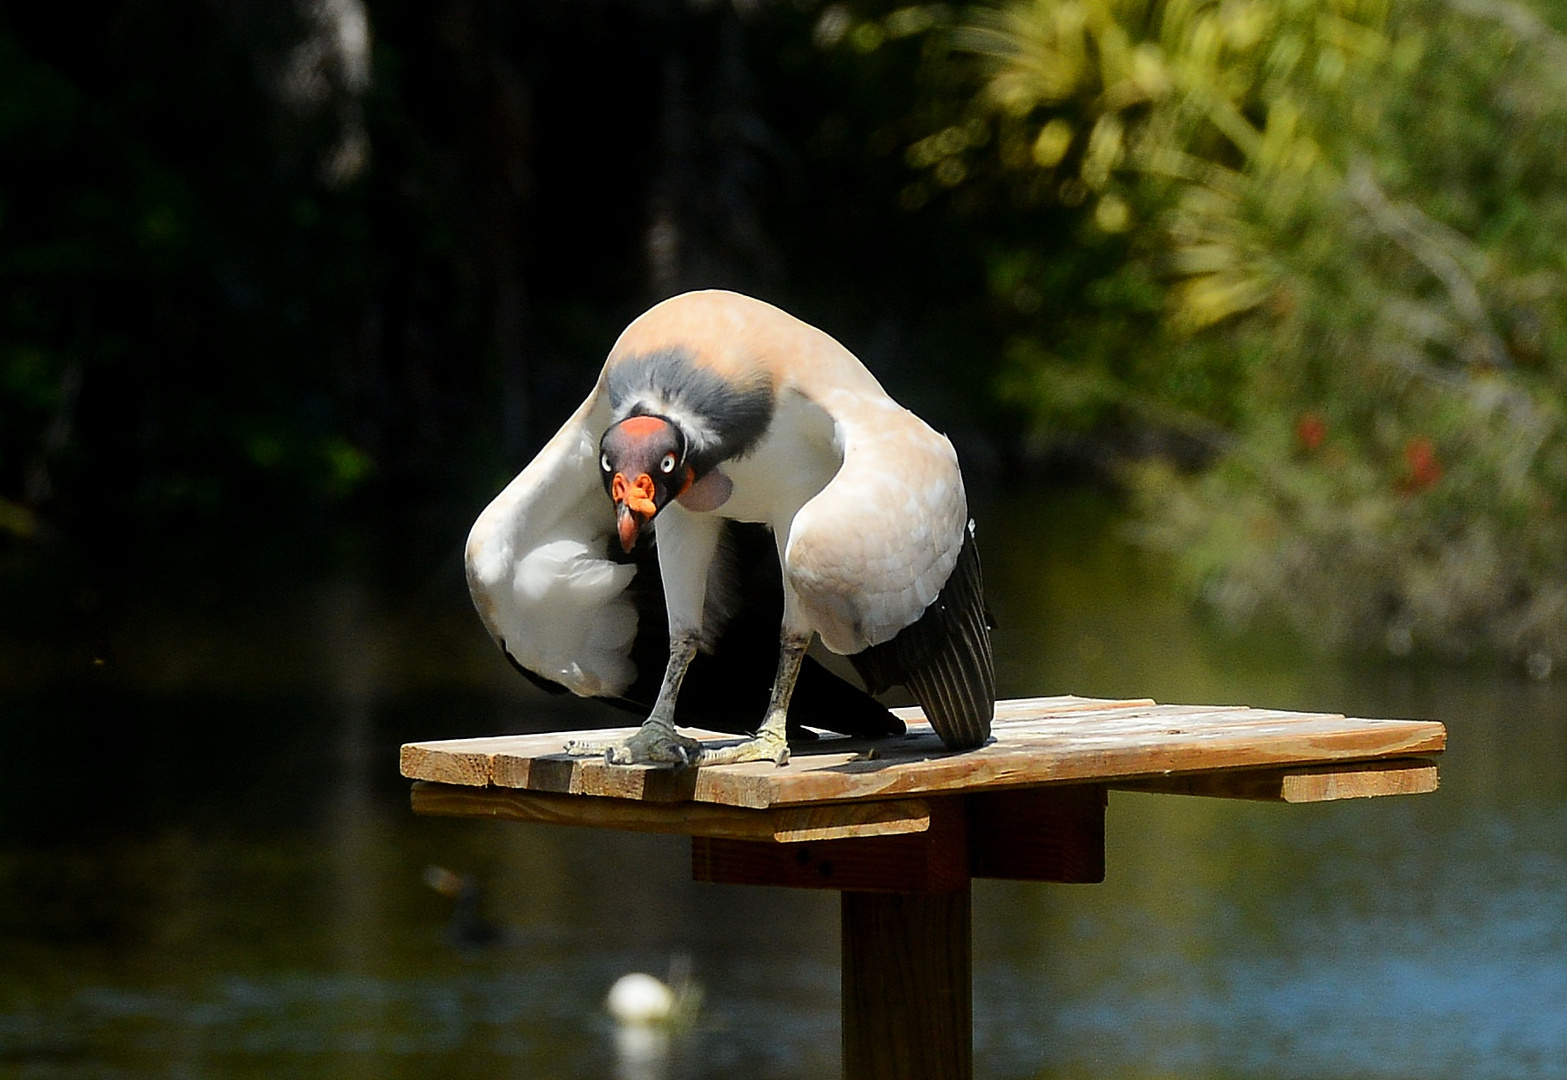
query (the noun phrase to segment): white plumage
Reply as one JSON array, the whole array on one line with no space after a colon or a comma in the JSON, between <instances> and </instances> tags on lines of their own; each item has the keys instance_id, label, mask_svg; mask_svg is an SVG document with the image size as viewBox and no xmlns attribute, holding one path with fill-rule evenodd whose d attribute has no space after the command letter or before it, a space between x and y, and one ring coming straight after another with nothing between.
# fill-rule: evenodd
<instances>
[{"instance_id":1,"label":"white plumage","mask_svg":"<svg viewBox=\"0 0 1567 1080\"><path fill-rule=\"evenodd\" d=\"M656 516L657 565L666 604L671 658L648 724L660 729L653 756L686 761L701 750L673 735L673 711L687 663L724 634L732 606L722 552L729 522L756 522L771 530L778 555L782 592L782 660L763 727L763 756L787 759L781 728L804 644L816 633L831 651L861 657L872 682L907 681L930 711L970 715L932 719L951 746L975 745L986 736L994 697L989 646L961 476L951 442L892 400L853 355L831 337L767 304L732 293L702 291L668 299L634 321L618 339L591 394L525 470L479 515L468 540L469 584L485 626L519 665L580 695L621 697L638 677L632 647L642 626L631 593L638 567L622 555ZM941 689L922 694L918 673L904 669L935 656Z\"/></svg>"},{"instance_id":2,"label":"white plumage","mask_svg":"<svg viewBox=\"0 0 1567 1080\"><path fill-rule=\"evenodd\" d=\"M470 531L466 558L471 595L489 631L519 665L582 696L614 696L623 692L635 676L627 651L637 629L637 613L624 595L636 568L606 560L602 540L608 515L598 479L596 438L588 436L595 412L584 406L482 513Z\"/></svg>"}]
</instances>

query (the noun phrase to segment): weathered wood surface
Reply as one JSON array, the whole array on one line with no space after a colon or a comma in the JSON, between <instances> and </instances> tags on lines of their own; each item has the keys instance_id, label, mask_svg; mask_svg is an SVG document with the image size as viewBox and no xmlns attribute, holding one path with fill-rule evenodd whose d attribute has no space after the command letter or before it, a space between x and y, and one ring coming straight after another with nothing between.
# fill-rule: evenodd
<instances>
[{"instance_id":1,"label":"weathered wood surface","mask_svg":"<svg viewBox=\"0 0 1567 1080\"><path fill-rule=\"evenodd\" d=\"M992 742L974 751L946 752L917 709L899 710L911 728L906 736L869 742L832 737L796 746L788 768L752 763L690 769L609 766L597 759L568 758L562 751L567 737L599 739L628 735L632 729L499 737L409 744L402 747L401 764L404 777L460 786L485 786L664 803L692 802L754 809L862 799L889 799L1067 783L1148 780L1219 770L1288 769L1440 753L1445 748L1445 728L1431 721L1381 720L1242 707L1159 705L1147 700L1122 701L1053 697L998 702ZM735 736L697 731L692 734L717 746L735 742Z\"/></svg>"}]
</instances>

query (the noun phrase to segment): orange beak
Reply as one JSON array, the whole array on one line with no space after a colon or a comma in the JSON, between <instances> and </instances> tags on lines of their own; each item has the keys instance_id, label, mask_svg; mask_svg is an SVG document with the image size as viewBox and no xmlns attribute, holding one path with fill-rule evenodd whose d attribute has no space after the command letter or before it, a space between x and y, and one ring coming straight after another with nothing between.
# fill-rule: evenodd
<instances>
[{"instance_id":1,"label":"orange beak","mask_svg":"<svg viewBox=\"0 0 1567 1080\"><path fill-rule=\"evenodd\" d=\"M656 515L658 507L654 501L654 486L651 477L645 473L639 475L634 481L628 482L622 473L616 473L612 481L611 494L617 508L617 525L619 537L623 550L628 553L632 550L642 527Z\"/></svg>"}]
</instances>

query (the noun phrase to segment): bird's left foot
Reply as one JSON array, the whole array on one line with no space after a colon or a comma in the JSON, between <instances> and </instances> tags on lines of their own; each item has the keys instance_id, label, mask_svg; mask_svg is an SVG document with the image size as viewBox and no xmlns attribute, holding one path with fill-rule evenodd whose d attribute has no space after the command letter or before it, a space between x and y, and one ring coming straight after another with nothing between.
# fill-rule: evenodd
<instances>
[{"instance_id":1,"label":"bird's left foot","mask_svg":"<svg viewBox=\"0 0 1567 1080\"><path fill-rule=\"evenodd\" d=\"M788 764L791 756L786 736L764 729L753 738L735 745L703 752L698 763L702 765L711 765L755 761L770 761L780 767Z\"/></svg>"},{"instance_id":2,"label":"bird's left foot","mask_svg":"<svg viewBox=\"0 0 1567 1080\"><path fill-rule=\"evenodd\" d=\"M683 767L697 764L705 759L702 743L678 734L673 727L654 721L648 721L633 735L626 739L612 742L597 742L573 740L566 744L565 753L575 756L603 756L608 763L621 765L644 764Z\"/></svg>"}]
</instances>

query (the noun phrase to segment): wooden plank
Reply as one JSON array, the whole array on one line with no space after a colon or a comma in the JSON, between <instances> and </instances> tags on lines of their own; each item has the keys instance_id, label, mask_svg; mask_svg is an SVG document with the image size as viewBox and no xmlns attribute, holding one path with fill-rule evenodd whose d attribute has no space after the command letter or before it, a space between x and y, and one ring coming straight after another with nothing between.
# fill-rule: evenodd
<instances>
[{"instance_id":1,"label":"wooden plank","mask_svg":"<svg viewBox=\"0 0 1567 1080\"><path fill-rule=\"evenodd\" d=\"M1053 698L999 702L993 740L978 750L948 753L923 721L911 719L908 735L871 742L832 737L796 746L791 764L782 770L766 762L690 769L608 766L598 759L570 759L561 753L566 733L408 745L403 751L404 774L409 778L659 802L696 802L756 809L824 802L900 798L1072 782L1120 781L1217 770L1302 768L1348 761L1439 753L1445 746L1445 729L1437 722L1369 719L1230 706L1179 706ZM694 735L718 746L735 742L735 737L695 731ZM630 733L630 729L584 734L607 738Z\"/></svg>"},{"instance_id":2,"label":"wooden plank","mask_svg":"<svg viewBox=\"0 0 1567 1080\"><path fill-rule=\"evenodd\" d=\"M482 788L417 781L412 788L412 807L417 814L479 818L764 841L784 844L920 833L930 829L930 803L913 799L791 807L768 810L752 810L697 803L647 804L625 799L531 792L505 788Z\"/></svg>"},{"instance_id":3,"label":"wooden plank","mask_svg":"<svg viewBox=\"0 0 1567 1080\"><path fill-rule=\"evenodd\" d=\"M1357 798L1433 793L1439 788L1438 766L1432 761L1418 759L1404 764L1385 769L1362 769L1348 768L1289 772L1284 775L1281 790L1282 801L1289 803L1305 803Z\"/></svg>"},{"instance_id":4,"label":"wooden plank","mask_svg":"<svg viewBox=\"0 0 1567 1080\"><path fill-rule=\"evenodd\" d=\"M1429 759L1412 758L1350 763L1300 769L1278 769L1174 775L1113 784L1117 790L1125 790L1292 803L1296 804L1393 795L1423 794L1436 791L1439 783L1438 766Z\"/></svg>"},{"instance_id":5,"label":"wooden plank","mask_svg":"<svg viewBox=\"0 0 1567 1080\"><path fill-rule=\"evenodd\" d=\"M1063 883L1101 883L1105 876L1105 789L1098 785L1067 785L978 794L967 797L971 874L978 877Z\"/></svg>"},{"instance_id":6,"label":"wooden plank","mask_svg":"<svg viewBox=\"0 0 1567 1080\"><path fill-rule=\"evenodd\" d=\"M931 801L930 827L922 833L787 844L777 842L697 836L692 839L692 877L699 882L881 892L945 893L967 888L969 880L966 822L961 799L949 798Z\"/></svg>"},{"instance_id":7,"label":"wooden plank","mask_svg":"<svg viewBox=\"0 0 1567 1080\"><path fill-rule=\"evenodd\" d=\"M846 1080L968 1080L972 1075L972 906L969 888L942 894L893 894L844 892L841 899L843 1056Z\"/></svg>"},{"instance_id":8,"label":"wooden plank","mask_svg":"<svg viewBox=\"0 0 1567 1080\"><path fill-rule=\"evenodd\" d=\"M473 739L469 740L449 740L437 743L403 745L400 750L400 773L407 778L457 785L484 786L490 783L490 762L497 750L498 739Z\"/></svg>"},{"instance_id":9,"label":"wooden plank","mask_svg":"<svg viewBox=\"0 0 1567 1080\"><path fill-rule=\"evenodd\" d=\"M922 799L812 805L808 806L778 808L768 811L776 822L772 839L783 844L877 836L906 835L928 831L931 823L930 802Z\"/></svg>"}]
</instances>

